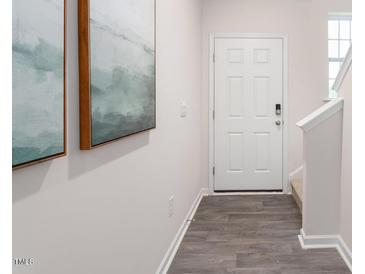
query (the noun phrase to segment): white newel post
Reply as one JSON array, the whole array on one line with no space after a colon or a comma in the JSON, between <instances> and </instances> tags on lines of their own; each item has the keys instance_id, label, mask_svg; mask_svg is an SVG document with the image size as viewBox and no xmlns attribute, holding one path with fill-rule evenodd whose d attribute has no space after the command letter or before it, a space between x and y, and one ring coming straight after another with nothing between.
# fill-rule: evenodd
<instances>
[{"instance_id":1,"label":"white newel post","mask_svg":"<svg viewBox=\"0 0 365 274\"><path fill-rule=\"evenodd\" d=\"M296 124L303 130L304 159L303 182L303 226L302 233L306 236L324 236L335 235L339 233L339 216L341 180L342 127L343 111L343 99L339 98L326 104Z\"/></svg>"}]
</instances>

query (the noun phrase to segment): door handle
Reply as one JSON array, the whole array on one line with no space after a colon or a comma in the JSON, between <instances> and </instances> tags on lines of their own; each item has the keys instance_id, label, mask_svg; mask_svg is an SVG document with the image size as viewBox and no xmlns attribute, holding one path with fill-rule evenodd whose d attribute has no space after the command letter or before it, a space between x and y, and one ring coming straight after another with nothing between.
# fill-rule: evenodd
<instances>
[{"instance_id":1,"label":"door handle","mask_svg":"<svg viewBox=\"0 0 365 274\"><path fill-rule=\"evenodd\" d=\"M280 120L276 120L275 123L277 125L281 125L281 121Z\"/></svg>"}]
</instances>

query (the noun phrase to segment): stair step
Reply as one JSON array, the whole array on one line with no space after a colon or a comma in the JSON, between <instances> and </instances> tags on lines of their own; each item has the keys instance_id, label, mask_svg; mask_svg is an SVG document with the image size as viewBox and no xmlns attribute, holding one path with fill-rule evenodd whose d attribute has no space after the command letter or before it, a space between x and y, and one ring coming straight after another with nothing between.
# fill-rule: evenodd
<instances>
[{"instance_id":1,"label":"stair step","mask_svg":"<svg viewBox=\"0 0 365 274\"><path fill-rule=\"evenodd\" d=\"M297 204L300 210L302 211L303 195L303 184L301 179L295 179L291 181L292 191L293 197Z\"/></svg>"}]
</instances>

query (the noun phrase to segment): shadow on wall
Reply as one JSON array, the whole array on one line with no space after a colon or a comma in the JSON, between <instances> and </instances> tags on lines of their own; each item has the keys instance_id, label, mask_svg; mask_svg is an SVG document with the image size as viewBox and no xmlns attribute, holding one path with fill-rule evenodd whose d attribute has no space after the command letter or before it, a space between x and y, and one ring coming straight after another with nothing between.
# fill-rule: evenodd
<instances>
[{"instance_id":1,"label":"shadow on wall","mask_svg":"<svg viewBox=\"0 0 365 274\"><path fill-rule=\"evenodd\" d=\"M15 175L16 176L21 178L15 182L13 181L12 189L13 203L17 202L30 196L35 193L39 192L53 162L63 158L58 159L41 163L36 166L25 167L25 168L13 171L13 179ZM28 169L32 169L31 176L28 176Z\"/></svg>"},{"instance_id":2,"label":"shadow on wall","mask_svg":"<svg viewBox=\"0 0 365 274\"><path fill-rule=\"evenodd\" d=\"M90 171L100 167L108 163L118 159L124 156L145 146L149 144L149 130L144 132L138 133L121 139L97 148L92 149L94 150L84 151L78 150L68 156L68 179L71 180L76 178Z\"/></svg>"},{"instance_id":3,"label":"shadow on wall","mask_svg":"<svg viewBox=\"0 0 365 274\"><path fill-rule=\"evenodd\" d=\"M78 145L74 144L69 144L68 156L45 162L21 169L17 170L13 172L13 204L40 192L49 190L54 188L71 182L72 180L101 167L104 165L119 159L130 153L148 145L149 141L149 131L145 131L122 139L90 151L80 151Z\"/></svg>"}]
</instances>

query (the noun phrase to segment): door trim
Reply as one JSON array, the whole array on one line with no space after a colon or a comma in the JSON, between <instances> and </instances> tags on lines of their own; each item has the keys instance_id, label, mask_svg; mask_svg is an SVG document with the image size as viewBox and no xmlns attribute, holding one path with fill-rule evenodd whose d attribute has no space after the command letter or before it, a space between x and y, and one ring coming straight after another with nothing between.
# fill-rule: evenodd
<instances>
[{"instance_id":1,"label":"door trim","mask_svg":"<svg viewBox=\"0 0 365 274\"><path fill-rule=\"evenodd\" d=\"M282 39L283 43L283 122L283 147L282 179L283 193L290 193L288 170L288 35L283 33L210 33L209 38L209 88L208 86L209 94L209 111L208 115L209 123L209 153L208 157L209 161L208 176L208 185L210 194L214 194L214 181L213 168L215 164L214 130L215 123L213 117L215 86L214 71L215 67L214 64L215 38L249 38L278 39Z\"/></svg>"}]
</instances>

